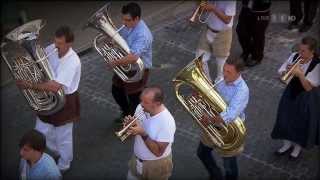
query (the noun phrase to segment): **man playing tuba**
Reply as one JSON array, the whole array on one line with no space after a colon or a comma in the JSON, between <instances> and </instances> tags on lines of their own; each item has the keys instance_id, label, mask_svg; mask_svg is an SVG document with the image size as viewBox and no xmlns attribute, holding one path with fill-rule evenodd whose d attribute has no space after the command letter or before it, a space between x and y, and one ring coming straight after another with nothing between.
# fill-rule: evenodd
<instances>
[{"instance_id":1,"label":"man playing tuba","mask_svg":"<svg viewBox=\"0 0 320 180\"><path fill-rule=\"evenodd\" d=\"M149 74L149 70L152 66L152 44L153 38L151 33L149 29L145 23L141 18L141 10L140 6L136 3L130 3L122 7L122 20L125 27L119 31L119 33L127 43L130 49L131 53L127 55L116 61L112 61L108 64L111 68L119 65L123 66L133 64L140 58L142 59L145 68L142 79L137 82L132 82L128 83L123 81L116 73L113 77L112 89L112 93L113 97L122 110L122 116L117 119L117 121L121 121L123 117L128 115L133 114L135 109L139 103L139 97L144 87L147 82Z\"/></svg>"},{"instance_id":2,"label":"man playing tuba","mask_svg":"<svg viewBox=\"0 0 320 180\"><path fill-rule=\"evenodd\" d=\"M77 90L79 85L81 72L81 63L79 57L71 46L74 40L74 36L73 33L68 26L62 26L56 30L55 34L54 43L48 46L45 50L47 54L57 48L58 50L48 57L50 66L54 73L54 78L52 80L41 83L32 83L28 81L18 80L16 82L19 87L25 89L33 89L35 90L57 92L59 89L63 89L66 95L66 101L64 107L59 111L53 114L44 116L45 115L39 115L36 119L36 125L35 129L46 135L47 147L54 153L60 157L58 161L58 168L63 172L70 168L70 164L73 158L73 142L72 140L73 122L79 120L80 116L80 107L78 91Z\"/></svg>"},{"instance_id":3,"label":"man playing tuba","mask_svg":"<svg viewBox=\"0 0 320 180\"><path fill-rule=\"evenodd\" d=\"M229 57L224 65L223 70L223 75L224 79L216 84L215 88L228 105L225 111L221 112L220 115L209 117L205 115L202 119L202 123L207 124L211 121L212 123L217 124L224 123L228 124L234 120L239 116L244 121L245 117L244 111L247 105L249 98L249 91L248 87L246 83L241 76L241 72L244 66L240 60L236 58ZM214 158L211 153L214 147L214 146L206 135L203 131L201 134L201 140L197 150L197 154L209 173L211 179L220 180L224 179L222 173L220 169L217 165ZM227 157L223 157L223 162L225 170L225 179L229 180L233 180L238 178L238 171L237 160L236 155L232 155Z\"/></svg>"}]
</instances>

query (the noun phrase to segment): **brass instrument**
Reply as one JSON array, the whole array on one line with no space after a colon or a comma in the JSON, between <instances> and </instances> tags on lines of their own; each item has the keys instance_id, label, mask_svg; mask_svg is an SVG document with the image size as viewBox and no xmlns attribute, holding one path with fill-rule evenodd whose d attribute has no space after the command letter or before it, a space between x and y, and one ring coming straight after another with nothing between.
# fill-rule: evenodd
<instances>
[{"instance_id":1,"label":"brass instrument","mask_svg":"<svg viewBox=\"0 0 320 180\"><path fill-rule=\"evenodd\" d=\"M125 125L122 129L114 133L116 134L116 135L122 142L126 140L126 139L132 134L128 132L129 128L133 126L144 114L144 112L142 108L138 113L134 115L134 119L129 122L126 124Z\"/></svg>"},{"instance_id":2,"label":"brass instrument","mask_svg":"<svg viewBox=\"0 0 320 180\"><path fill-rule=\"evenodd\" d=\"M130 53L129 47L124 39L120 35L118 32L124 27L124 24L121 28L117 29L111 20L108 13L110 5L110 3L108 3L92 15L88 20L87 26L92 27L103 33L97 35L94 39L93 44L95 48L105 61L107 63L114 61L116 61ZM136 82L142 79L144 71L143 61L139 58L136 63L123 66L117 66L112 69L123 81L128 82Z\"/></svg>"},{"instance_id":3,"label":"brass instrument","mask_svg":"<svg viewBox=\"0 0 320 180\"><path fill-rule=\"evenodd\" d=\"M188 20L193 23L196 22L196 18L198 17L198 21L201 23L206 23L207 20L209 16L209 14L207 14L207 18L206 16L205 20L201 20L203 19L201 18L203 14L204 10L200 10L201 8L201 3L208 2L206 1L201 1L199 5L197 7L193 12L191 18Z\"/></svg>"},{"instance_id":4,"label":"brass instrument","mask_svg":"<svg viewBox=\"0 0 320 180\"><path fill-rule=\"evenodd\" d=\"M294 76L292 73L292 72L296 67L300 65L301 61L303 60L300 55L293 61L293 63L292 67L285 72L280 78L281 82L286 83L284 84L289 84L289 83Z\"/></svg>"},{"instance_id":5,"label":"brass instrument","mask_svg":"<svg viewBox=\"0 0 320 180\"><path fill-rule=\"evenodd\" d=\"M180 102L184 107L192 116L197 123L206 135L210 140L216 147L217 152L223 156L229 156L239 154L243 149L243 145L246 134L246 129L241 119L238 116L233 122L226 124L227 123L215 124L211 123L207 126L201 122L201 120L205 114L210 117L218 115L227 108L227 105L220 95L214 90L214 86L207 78L203 70L202 63L202 59L203 55L201 55L188 64L188 65L178 72L173 81L175 84L175 92L177 97ZM182 95L179 91L182 85L187 85L191 88L199 94L197 95Z\"/></svg>"},{"instance_id":6,"label":"brass instrument","mask_svg":"<svg viewBox=\"0 0 320 180\"><path fill-rule=\"evenodd\" d=\"M6 35L6 41L1 43L1 49L2 59L4 60L8 67L15 80L21 80L28 81L34 83L40 83L48 81L53 79L53 73L49 65L47 57L54 53L57 49L47 54L42 47L38 44L38 38L40 30L44 27L45 23L43 20L39 19L27 23L14 29ZM60 110L64 106L65 100L64 95L64 91L61 89L56 93L45 91L39 91L31 89L21 89L24 96L31 107L36 112L41 115L49 115L54 113Z\"/></svg>"}]
</instances>

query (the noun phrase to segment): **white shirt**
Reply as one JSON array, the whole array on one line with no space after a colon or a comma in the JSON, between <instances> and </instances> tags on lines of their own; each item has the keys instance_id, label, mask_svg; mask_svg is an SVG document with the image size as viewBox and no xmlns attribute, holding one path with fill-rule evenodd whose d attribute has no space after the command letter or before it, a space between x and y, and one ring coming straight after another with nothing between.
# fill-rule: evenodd
<instances>
[{"instance_id":1,"label":"white shirt","mask_svg":"<svg viewBox=\"0 0 320 180\"><path fill-rule=\"evenodd\" d=\"M53 72L53 80L63 85L63 87L65 94L71 94L75 92L78 88L80 80L81 72L81 64L80 59L76 52L71 48L70 48L66 54L63 57L59 58L58 53L57 51L51 54L48 58L50 66ZM49 54L54 50L55 46L54 44L50 44L45 50L47 54Z\"/></svg>"},{"instance_id":2,"label":"white shirt","mask_svg":"<svg viewBox=\"0 0 320 180\"><path fill-rule=\"evenodd\" d=\"M160 157L155 156L149 149L144 142L140 135L136 135L135 137L134 148L134 153L139 159L146 160L153 160L160 159L166 157L171 154L171 147L174 140L174 135L176 128L174 119L170 112L166 109L161 112L153 116L150 116L150 114L145 112L143 116L139 119L146 133L148 134L149 138L155 141L160 142L167 142L169 143L164 152ZM142 110L142 106L139 104L136 109L135 114L135 115Z\"/></svg>"},{"instance_id":3,"label":"white shirt","mask_svg":"<svg viewBox=\"0 0 320 180\"><path fill-rule=\"evenodd\" d=\"M317 64L312 71L307 74L306 78L311 84L311 85L315 87L320 85L320 65L318 64ZM297 53L295 52L296 53L292 53L289 58L285 61L279 69L278 72L280 75L284 72L285 72L288 65L293 63L292 62L294 57ZM304 64L300 64L300 66L302 70L304 73L305 74L311 62L310 60L309 62Z\"/></svg>"},{"instance_id":4,"label":"white shirt","mask_svg":"<svg viewBox=\"0 0 320 180\"><path fill-rule=\"evenodd\" d=\"M215 30L220 31L232 28L233 24L233 20L235 15L236 15L236 1L208 1L212 4L215 5L217 9L218 9L225 13L224 14L228 16L232 16L232 17L231 21L227 24L224 23L220 18L215 15L215 13L211 12L208 17L207 24L209 27Z\"/></svg>"}]
</instances>

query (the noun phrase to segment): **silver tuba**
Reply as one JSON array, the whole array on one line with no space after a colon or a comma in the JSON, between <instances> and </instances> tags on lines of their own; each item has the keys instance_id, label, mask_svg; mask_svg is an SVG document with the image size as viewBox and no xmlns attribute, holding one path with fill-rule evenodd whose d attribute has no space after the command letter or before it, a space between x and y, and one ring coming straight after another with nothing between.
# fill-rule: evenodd
<instances>
[{"instance_id":1,"label":"silver tuba","mask_svg":"<svg viewBox=\"0 0 320 180\"><path fill-rule=\"evenodd\" d=\"M37 39L40 31L45 24L43 20L39 19L38 20L34 20L16 28L10 32L5 36L6 41L1 43L1 50L2 58L7 65L15 80L23 80L35 83L39 83L48 81L53 79L53 75L49 65L47 57L51 55L55 51L46 54L44 50L38 43ZM31 107L36 112L41 115L49 115L54 113L58 111L63 107L65 102L64 93L62 89L61 89L56 93L44 91L39 91L31 89L23 89L22 92L27 101Z\"/></svg>"},{"instance_id":2,"label":"silver tuba","mask_svg":"<svg viewBox=\"0 0 320 180\"><path fill-rule=\"evenodd\" d=\"M123 26L117 30L117 29L111 20L108 14L109 6L110 8L110 3L108 3L92 15L88 20L87 26L92 27L102 32L94 38L93 44L95 48L98 52L104 59L106 63L113 62L111 61L116 61L130 53L129 47L124 39L120 35L118 32L125 26ZM128 82L136 82L142 79L144 71L144 66L142 60L139 58L136 63L124 66L117 66L112 69L123 81Z\"/></svg>"}]
</instances>

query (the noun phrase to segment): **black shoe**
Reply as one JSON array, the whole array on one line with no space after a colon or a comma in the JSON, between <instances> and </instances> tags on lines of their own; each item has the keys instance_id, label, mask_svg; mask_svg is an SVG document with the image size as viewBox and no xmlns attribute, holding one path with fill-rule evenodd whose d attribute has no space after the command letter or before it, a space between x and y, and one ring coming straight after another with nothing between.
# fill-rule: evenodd
<instances>
[{"instance_id":1,"label":"black shoe","mask_svg":"<svg viewBox=\"0 0 320 180\"><path fill-rule=\"evenodd\" d=\"M304 24L303 23L299 29L299 32L305 32L309 31L309 30L311 27L311 25Z\"/></svg>"},{"instance_id":2,"label":"black shoe","mask_svg":"<svg viewBox=\"0 0 320 180\"><path fill-rule=\"evenodd\" d=\"M292 23L289 23L288 28L288 30L297 30L299 27L298 23L294 22L290 22Z\"/></svg>"},{"instance_id":3,"label":"black shoe","mask_svg":"<svg viewBox=\"0 0 320 180\"><path fill-rule=\"evenodd\" d=\"M261 61L253 60L248 60L250 61L246 61L245 64L247 67L252 67L257 65L261 63Z\"/></svg>"},{"instance_id":4,"label":"black shoe","mask_svg":"<svg viewBox=\"0 0 320 180\"><path fill-rule=\"evenodd\" d=\"M274 152L275 155L280 156L281 156L289 152L290 151L292 151L293 147L292 145L291 147L286 150L287 151L281 152L278 150Z\"/></svg>"}]
</instances>

